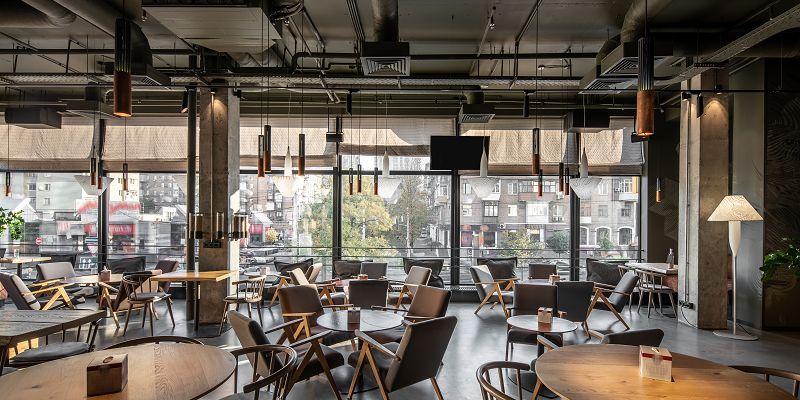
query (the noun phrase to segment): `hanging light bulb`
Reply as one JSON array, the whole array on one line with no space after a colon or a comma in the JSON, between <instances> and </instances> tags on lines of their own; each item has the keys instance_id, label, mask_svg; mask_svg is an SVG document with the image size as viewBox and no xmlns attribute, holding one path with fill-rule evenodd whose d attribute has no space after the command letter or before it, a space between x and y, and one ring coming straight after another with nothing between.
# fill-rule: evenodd
<instances>
[{"instance_id":1,"label":"hanging light bulb","mask_svg":"<svg viewBox=\"0 0 800 400\"><path fill-rule=\"evenodd\" d=\"M660 178L656 178L656 186L655 199L656 203L661 203L662 201L662 193L661 182Z\"/></svg>"},{"instance_id":2,"label":"hanging light bulb","mask_svg":"<svg viewBox=\"0 0 800 400\"><path fill-rule=\"evenodd\" d=\"M536 174L540 169L540 128L533 128L532 133L532 174Z\"/></svg>"},{"instance_id":3,"label":"hanging light bulb","mask_svg":"<svg viewBox=\"0 0 800 400\"><path fill-rule=\"evenodd\" d=\"M300 133L299 136L299 148L298 171L298 176L304 176L305 174L306 157L305 156L305 133Z\"/></svg>"}]
</instances>

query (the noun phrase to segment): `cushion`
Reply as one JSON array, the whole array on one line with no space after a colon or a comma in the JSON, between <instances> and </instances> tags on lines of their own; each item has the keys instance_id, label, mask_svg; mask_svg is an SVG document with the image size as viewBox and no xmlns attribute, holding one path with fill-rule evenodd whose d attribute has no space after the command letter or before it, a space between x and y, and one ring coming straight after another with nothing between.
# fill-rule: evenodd
<instances>
[{"instance_id":1,"label":"cushion","mask_svg":"<svg viewBox=\"0 0 800 400\"><path fill-rule=\"evenodd\" d=\"M299 262L294 263L290 263L278 261L274 261L275 268L278 273L284 276L290 276L289 271L297 268L301 268L305 274L313 264L313 258L309 258Z\"/></svg>"},{"instance_id":2,"label":"cushion","mask_svg":"<svg viewBox=\"0 0 800 400\"><path fill-rule=\"evenodd\" d=\"M42 263L37 265L37 267L40 272L43 279L46 280L74 277L76 275L74 270L72 264L68 262L51 262L47 263Z\"/></svg>"},{"instance_id":3,"label":"cushion","mask_svg":"<svg viewBox=\"0 0 800 400\"><path fill-rule=\"evenodd\" d=\"M380 375L385 377L386 373L391 365L393 359L387 356L381 352L373 349L372 355L375 360ZM360 355L360 351L353 351L348 357L348 364L354 367L356 366ZM394 353L397 353L400 344L393 342L384 344L385 347ZM368 361L365 357L363 367L371 371Z\"/></svg>"},{"instance_id":4,"label":"cushion","mask_svg":"<svg viewBox=\"0 0 800 400\"><path fill-rule=\"evenodd\" d=\"M361 262L372 262L372 260L337 260L333 262L333 274L335 278L348 279L354 278L360 273L361 269Z\"/></svg>"},{"instance_id":5,"label":"cushion","mask_svg":"<svg viewBox=\"0 0 800 400\"><path fill-rule=\"evenodd\" d=\"M401 326L385 330L377 331L369 333L369 336L378 342L382 344L394 342L400 342L405 331L405 326L401 324Z\"/></svg>"},{"instance_id":6,"label":"cushion","mask_svg":"<svg viewBox=\"0 0 800 400\"><path fill-rule=\"evenodd\" d=\"M82 342L64 342L60 343L50 344L24 351L12 359L10 363L38 363L55 360L71 356L89 352L89 344Z\"/></svg>"},{"instance_id":7,"label":"cushion","mask_svg":"<svg viewBox=\"0 0 800 400\"><path fill-rule=\"evenodd\" d=\"M594 259L586 258L587 276L586 280L609 285L615 286L620 282L621 277L617 263L605 262Z\"/></svg>"},{"instance_id":8,"label":"cushion","mask_svg":"<svg viewBox=\"0 0 800 400\"><path fill-rule=\"evenodd\" d=\"M412 266L419 266L431 269L431 275L429 279L428 286L443 288L444 284L443 280L440 276L444 261L443 259L425 259L403 258L404 267L404 271L408 274Z\"/></svg>"},{"instance_id":9,"label":"cushion","mask_svg":"<svg viewBox=\"0 0 800 400\"><path fill-rule=\"evenodd\" d=\"M29 305L32 309L36 310L40 310L42 306L38 302L36 297L32 294L31 294L29 289L20 277L16 275L11 275L11 278L18 290L22 295L24 299Z\"/></svg>"},{"instance_id":10,"label":"cushion","mask_svg":"<svg viewBox=\"0 0 800 400\"><path fill-rule=\"evenodd\" d=\"M494 280L508 279L517 277L516 271L517 259L516 257L510 257L506 258L480 258L476 259L477 264L486 265Z\"/></svg>"}]
</instances>

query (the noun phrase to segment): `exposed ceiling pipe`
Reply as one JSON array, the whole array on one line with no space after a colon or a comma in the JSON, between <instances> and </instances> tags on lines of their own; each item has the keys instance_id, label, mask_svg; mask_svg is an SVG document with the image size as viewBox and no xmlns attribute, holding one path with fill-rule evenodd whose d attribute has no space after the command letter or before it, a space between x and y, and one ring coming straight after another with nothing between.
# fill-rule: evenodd
<instances>
[{"instance_id":1,"label":"exposed ceiling pipe","mask_svg":"<svg viewBox=\"0 0 800 400\"><path fill-rule=\"evenodd\" d=\"M398 0L372 0L374 36L374 40L380 42L399 42L399 36Z\"/></svg>"},{"instance_id":2,"label":"exposed ceiling pipe","mask_svg":"<svg viewBox=\"0 0 800 400\"><path fill-rule=\"evenodd\" d=\"M66 26L74 22L76 15L49 0L28 0L23 2L16 0L4 2L0 7L0 27L7 28L56 28Z\"/></svg>"},{"instance_id":3,"label":"exposed ceiling pipe","mask_svg":"<svg viewBox=\"0 0 800 400\"><path fill-rule=\"evenodd\" d=\"M123 13L105 1L91 0L53 0L57 3L66 8L107 34L113 37L115 30L115 22L117 18L122 17ZM138 19L142 15L126 15L131 19ZM131 9L129 6L125 9Z\"/></svg>"},{"instance_id":4,"label":"exposed ceiling pipe","mask_svg":"<svg viewBox=\"0 0 800 400\"><path fill-rule=\"evenodd\" d=\"M620 30L620 38L622 43L628 43L637 41L644 33L645 22L646 18L657 14L673 1L671 0L634 0L625 15L622 26Z\"/></svg>"}]
</instances>

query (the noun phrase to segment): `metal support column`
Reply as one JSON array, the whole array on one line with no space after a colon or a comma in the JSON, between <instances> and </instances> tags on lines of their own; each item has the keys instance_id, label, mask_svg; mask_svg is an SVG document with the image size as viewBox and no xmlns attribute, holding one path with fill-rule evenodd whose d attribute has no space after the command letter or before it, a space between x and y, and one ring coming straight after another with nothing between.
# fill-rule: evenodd
<instances>
[{"instance_id":1,"label":"metal support column","mask_svg":"<svg viewBox=\"0 0 800 400\"><path fill-rule=\"evenodd\" d=\"M337 159L333 171L333 176L332 181L333 191L332 230L333 228L332 239L332 255L331 266L334 260L339 260L342 256L342 251L341 247L342 243L341 228L342 206L342 185L341 166L342 158L339 154L339 144L337 141L336 146Z\"/></svg>"},{"instance_id":2,"label":"metal support column","mask_svg":"<svg viewBox=\"0 0 800 400\"><path fill-rule=\"evenodd\" d=\"M98 198L97 236L98 244L98 272L103 269L103 266L107 266L108 256L108 218L109 188L106 188ZM98 162L98 179L102 180L107 175L105 169L103 157L103 151L106 134L107 121L104 119L99 119L97 144Z\"/></svg>"},{"instance_id":3,"label":"metal support column","mask_svg":"<svg viewBox=\"0 0 800 400\"><path fill-rule=\"evenodd\" d=\"M186 169L187 179L186 210L187 208L187 230L189 226L189 219L190 215L196 212L196 185L197 163L197 92L195 87L187 88L188 94L187 149L187 165ZM196 241L189 239L190 235L188 231L186 233L186 250L185 261L186 269L190 271L196 270ZM186 311L187 319L194 319L194 285L186 284Z\"/></svg>"},{"instance_id":4,"label":"metal support column","mask_svg":"<svg viewBox=\"0 0 800 400\"><path fill-rule=\"evenodd\" d=\"M460 220L461 213L460 200L460 176L458 171L452 171L451 176L451 183L450 194L451 200L450 249L450 281L452 286L460 284ZM460 124L457 118L454 121L455 135L460 137Z\"/></svg>"},{"instance_id":5,"label":"metal support column","mask_svg":"<svg viewBox=\"0 0 800 400\"><path fill-rule=\"evenodd\" d=\"M575 281L579 280L580 274L580 200L570 186L565 189L570 191L570 260L569 264L570 268L569 276L569 280ZM576 149L581 149L581 133L575 133Z\"/></svg>"}]
</instances>

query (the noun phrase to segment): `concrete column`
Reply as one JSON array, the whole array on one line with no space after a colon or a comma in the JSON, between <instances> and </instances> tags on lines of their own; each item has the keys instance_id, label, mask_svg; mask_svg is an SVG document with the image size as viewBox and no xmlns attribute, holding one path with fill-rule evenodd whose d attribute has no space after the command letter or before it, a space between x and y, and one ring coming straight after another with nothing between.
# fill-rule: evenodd
<instances>
[{"instance_id":1,"label":"concrete column","mask_svg":"<svg viewBox=\"0 0 800 400\"><path fill-rule=\"evenodd\" d=\"M690 102L683 101L681 107L681 129L679 159L680 186L679 193L679 300L692 303L692 308L683 308L679 314L679 321L705 329L719 329L727 327L727 271L728 239L726 223L708 221L709 216L728 192L729 160L729 120L727 95L713 95L713 89L721 72L710 71L683 83L682 90L703 90L704 102L702 116L698 117L697 96L693 96Z\"/></svg>"},{"instance_id":2,"label":"concrete column","mask_svg":"<svg viewBox=\"0 0 800 400\"><path fill-rule=\"evenodd\" d=\"M205 236L200 245L198 271L239 270L239 241L220 240L220 247L212 247L207 244L213 236L212 221L217 211L226 213L226 223L230 222L232 215L240 208L239 191L239 169L240 165L239 130L240 126L239 99L233 95L232 89L218 88L214 95L206 88L201 88L200 94L199 179L199 210L204 214L203 229ZM223 315L224 297L228 295L230 288L230 280L217 283L202 283L200 288L199 323L219 323Z\"/></svg>"}]
</instances>

